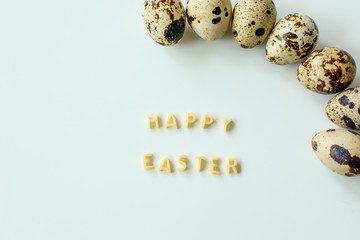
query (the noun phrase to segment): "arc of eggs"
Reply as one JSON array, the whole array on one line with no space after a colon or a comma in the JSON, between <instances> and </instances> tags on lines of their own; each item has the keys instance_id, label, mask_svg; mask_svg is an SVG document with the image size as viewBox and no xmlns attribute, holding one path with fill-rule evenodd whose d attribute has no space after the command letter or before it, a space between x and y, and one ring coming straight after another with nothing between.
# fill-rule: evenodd
<instances>
[{"instance_id":1,"label":"arc of eggs","mask_svg":"<svg viewBox=\"0 0 360 240\"><path fill-rule=\"evenodd\" d=\"M356 71L356 63L350 54L338 48L325 48L311 53L317 44L319 31L314 21L309 17L303 14L290 14L281 19L274 27L276 16L276 8L272 0L257 1L253 0L239 0L231 14L231 0L188 0L186 12L180 0L145 0L142 16L150 37L158 43L165 46L172 46L178 43L183 36L185 28L185 17L196 34L206 40L216 40L222 37L228 28L233 14L232 27L234 38L242 48L252 48L258 45L268 37L266 48L266 56L271 63L285 65L304 59L298 68L297 75L299 82L312 91L323 94L330 94L342 92L351 84L355 77ZM355 132L339 129L317 133L312 142L313 150L322 162L333 171L342 175L349 176L360 175L360 136ZM340 100L340 105L334 100L330 101L327 108L327 114L330 120L342 127L348 127L356 130L360 130L360 98L359 89L350 89L332 98ZM354 100L348 104L342 104L343 97L347 99L349 94Z\"/></svg>"}]
</instances>

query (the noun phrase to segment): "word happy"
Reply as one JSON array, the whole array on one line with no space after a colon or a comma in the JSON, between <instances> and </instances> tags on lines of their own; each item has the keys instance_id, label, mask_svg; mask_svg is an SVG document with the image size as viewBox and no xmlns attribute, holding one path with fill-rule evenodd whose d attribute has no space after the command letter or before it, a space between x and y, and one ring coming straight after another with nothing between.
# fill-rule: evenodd
<instances>
[{"instance_id":1,"label":"word happy","mask_svg":"<svg viewBox=\"0 0 360 240\"><path fill-rule=\"evenodd\" d=\"M147 116L147 127L151 129L155 128L159 128L162 127L162 119L156 114L152 117L148 115ZM176 118L174 114L169 114L165 122L164 127L169 129L171 128L176 129L180 128L179 122L177 118ZM204 114L202 117L201 122L201 128L203 129L207 129L211 127L215 122L213 117L212 116L208 114ZM196 115L191 113L187 113L185 119L185 126L186 128L190 128L194 127L199 120ZM224 132L227 132L231 130L234 124L231 118L227 119L223 117L222 119Z\"/></svg>"}]
</instances>

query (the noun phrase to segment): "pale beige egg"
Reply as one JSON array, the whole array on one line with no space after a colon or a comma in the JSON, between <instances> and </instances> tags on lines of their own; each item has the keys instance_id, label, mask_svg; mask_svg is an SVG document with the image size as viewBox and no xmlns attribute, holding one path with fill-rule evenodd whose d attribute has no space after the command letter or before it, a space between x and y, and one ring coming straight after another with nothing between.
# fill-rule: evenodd
<instances>
[{"instance_id":1,"label":"pale beige egg","mask_svg":"<svg viewBox=\"0 0 360 240\"><path fill-rule=\"evenodd\" d=\"M217 40L223 37L229 27L232 15L232 6L230 0L189 0L187 4L186 11L187 18L190 25L197 35L206 40L211 41Z\"/></svg>"},{"instance_id":2,"label":"pale beige egg","mask_svg":"<svg viewBox=\"0 0 360 240\"><path fill-rule=\"evenodd\" d=\"M335 172L342 175L349 176L355 176L360 175L360 134L356 132L350 130L342 129L330 129L316 134L312 140L312 147L315 153L321 162L330 169Z\"/></svg>"}]
</instances>

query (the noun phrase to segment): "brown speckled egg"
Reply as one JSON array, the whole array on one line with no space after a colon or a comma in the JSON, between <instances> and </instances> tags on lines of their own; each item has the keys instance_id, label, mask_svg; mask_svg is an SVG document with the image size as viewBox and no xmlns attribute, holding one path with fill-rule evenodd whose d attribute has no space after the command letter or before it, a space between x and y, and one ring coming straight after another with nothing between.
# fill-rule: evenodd
<instances>
[{"instance_id":1,"label":"brown speckled egg","mask_svg":"<svg viewBox=\"0 0 360 240\"><path fill-rule=\"evenodd\" d=\"M297 72L297 76L300 83L309 89L318 93L325 94L332 94L340 92L347 88L351 84L355 77L356 71L356 65L354 59L346 52L338 48L331 47L327 47L314 52L303 61L299 67Z\"/></svg>"},{"instance_id":2,"label":"brown speckled egg","mask_svg":"<svg viewBox=\"0 0 360 240\"><path fill-rule=\"evenodd\" d=\"M153 40L161 45L166 46L172 46L179 42L183 36L185 29L185 10L180 0L145 0L144 7L142 13L143 20L149 34Z\"/></svg>"},{"instance_id":3,"label":"brown speckled egg","mask_svg":"<svg viewBox=\"0 0 360 240\"><path fill-rule=\"evenodd\" d=\"M349 176L353 176L360 175L360 134L350 130L340 129L330 129L316 134L312 140L312 147L315 153L322 163L330 169L335 172L342 175Z\"/></svg>"},{"instance_id":4,"label":"brown speckled egg","mask_svg":"<svg viewBox=\"0 0 360 240\"><path fill-rule=\"evenodd\" d=\"M229 26L232 14L232 6L230 0L188 0L186 12L187 18L190 25L193 30L202 38L209 41L213 41L219 39L224 35L227 30Z\"/></svg>"},{"instance_id":5,"label":"brown speckled egg","mask_svg":"<svg viewBox=\"0 0 360 240\"><path fill-rule=\"evenodd\" d=\"M287 64L293 63L307 56L315 47L317 43L318 39L318 29L314 21L309 17L303 14L295 13L297 14L290 14L281 19L276 25L270 35L266 45L266 55L269 62L282 65Z\"/></svg>"},{"instance_id":6,"label":"brown speckled egg","mask_svg":"<svg viewBox=\"0 0 360 240\"><path fill-rule=\"evenodd\" d=\"M329 119L334 123L341 127L353 129L360 130L360 87L356 88L350 88L341 93L337 95L328 102L326 109L326 113Z\"/></svg>"},{"instance_id":7,"label":"brown speckled egg","mask_svg":"<svg viewBox=\"0 0 360 240\"><path fill-rule=\"evenodd\" d=\"M276 8L272 0L239 0L234 8L232 26L232 31L234 38L239 45L244 48L252 48L262 43L267 37L270 33L275 23L277 13Z\"/></svg>"}]
</instances>

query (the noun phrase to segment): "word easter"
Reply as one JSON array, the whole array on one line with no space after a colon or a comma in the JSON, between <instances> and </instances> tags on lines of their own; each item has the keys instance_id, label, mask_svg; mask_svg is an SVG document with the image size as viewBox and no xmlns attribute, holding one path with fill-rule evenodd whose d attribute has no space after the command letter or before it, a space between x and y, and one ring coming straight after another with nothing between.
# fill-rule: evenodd
<instances>
[{"instance_id":1,"label":"word easter","mask_svg":"<svg viewBox=\"0 0 360 240\"><path fill-rule=\"evenodd\" d=\"M153 128L160 128L162 122L160 117L156 114L154 114L154 117L149 117L151 116L147 115L147 124L148 128L152 129ZM174 114L169 114L167 119L165 123L165 128L172 128L176 129L180 128L180 126L177 119ZM202 118L201 125L202 129L206 129L212 126L215 122L213 117L212 116L208 114L204 114ZM187 113L186 116L185 120L185 124L186 128L191 128L195 125L198 120L198 119L195 114L189 113ZM234 124L231 118L227 119L223 117L222 119L223 123L223 128L224 132L227 132L231 130Z\"/></svg>"},{"instance_id":2,"label":"word easter","mask_svg":"<svg viewBox=\"0 0 360 240\"><path fill-rule=\"evenodd\" d=\"M229 174L236 174L240 172L240 166L238 162L235 158L228 158L226 161L226 172ZM214 158L210 158L209 163L210 173L216 175L221 175L220 164L221 159L218 157ZM153 163L154 157L153 153L148 153L143 155L143 166L145 170L153 170L155 167ZM177 159L178 166L176 167L176 171L181 172L188 170L188 160L189 162L188 156L184 155L180 155ZM162 161L157 171L162 171L170 173L174 172L172 162L169 158L165 157ZM207 162L206 158L203 156L194 156L197 160L198 164L197 171L202 172L206 168Z\"/></svg>"}]
</instances>

